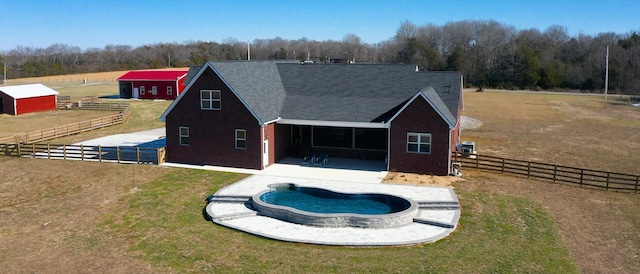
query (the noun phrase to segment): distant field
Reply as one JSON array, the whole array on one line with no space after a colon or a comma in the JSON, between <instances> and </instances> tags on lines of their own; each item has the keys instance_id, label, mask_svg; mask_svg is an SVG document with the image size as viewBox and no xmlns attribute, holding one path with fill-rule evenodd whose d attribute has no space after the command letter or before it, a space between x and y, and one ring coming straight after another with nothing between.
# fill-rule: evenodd
<instances>
[{"instance_id":1,"label":"distant field","mask_svg":"<svg viewBox=\"0 0 640 274\"><path fill-rule=\"evenodd\" d=\"M482 121L483 125L476 129L462 130L462 141L475 141L478 153L495 156L586 168L637 174L640 170L640 108L631 106L628 102L620 98L610 98L609 105L605 109L603 96L588 96L561 94L549 94L506 92L465 92L465 109L462 114Z\"/></svg>"},{"instance_id":2,"label":"distant field","mask_svg":"<svg viewBox=\"0 0 640 274\"><path fill-rule=\"evenodd\" d=\"M117 82L117 78L118 78L128 72L128 70L124 71L120 71L102 72L66 75L47 76L15 79L8 79L6 85L12 85L32 83L41 83L53 88L58 87L66 87L75 85L100 83L109 82ZM188 69L188 67L184 67L182 68L171 68L155 69L158 70L163 70Z\"/></svg>"}]
</instances>

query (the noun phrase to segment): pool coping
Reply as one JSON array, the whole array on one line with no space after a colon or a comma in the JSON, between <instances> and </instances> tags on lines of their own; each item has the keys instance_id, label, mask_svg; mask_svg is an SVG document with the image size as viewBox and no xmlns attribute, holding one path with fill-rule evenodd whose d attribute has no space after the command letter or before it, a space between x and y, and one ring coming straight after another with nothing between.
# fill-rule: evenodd
<instances>
[{"instance_id":1,"label":"pool coping","mask_svg":"<svg viewBox=\"0 0 640 274\"><path fill-rule=\"evenodd\" d=\"M443 238L455 231L460 217L459 201L452 188L428 186L418 186L374 183L362 183L330 180L308 179L282 176L260 175L254 175L222 188L212 195L212 199L205 208L206 214L210 216L213 223L261 237L283 241L323 245L346 246L387 246L410 245L433 242ZM267 190L269 184L293 181L299 185L324 188L347 193L374 192L395 195L417 202L420 206L420 214L414 218L414 222L406 226L391 228L355 228L351 227L335 228L312 227L291 223L260 215L247 204L249 198L262 191ZM428 218L429 214L434 214L435 218Z\"/></svg>"}]
</instances>

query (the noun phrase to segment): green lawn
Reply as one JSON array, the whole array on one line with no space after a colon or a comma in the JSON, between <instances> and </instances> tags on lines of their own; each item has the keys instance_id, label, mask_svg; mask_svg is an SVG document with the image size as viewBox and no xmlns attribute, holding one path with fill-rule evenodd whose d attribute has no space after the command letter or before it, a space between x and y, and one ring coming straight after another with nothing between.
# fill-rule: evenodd
<instances>
[{"instance_id":1,"label":"green lawn","mask_svg":"<svg viewBox=\"0 0 640 274\"><path fill-rule=\"evenodd\" d=\"M161 178L139 186L141 190L134 195L120 201L120 211L105 215L101 225L107 235L103 239L122 238L131 244L130 249L142 259L154 265L168 267L181 272L269 272L273 273L328 272L392 272L396 273L413 272L450 272L459 273L482 272L487 273L508 272L577 273L577 267L561 240L555 223L540 205L526 198L518 198L490 192L469 192L456 188L463 208L458 230L446 238L435 243L414 246L362 248L324 246L280 242L254 236L205 221L201 213L204 206L203 199L220 188L241 179L245 175L195 170L176 170Z\"/></svg>"}]
</instances>

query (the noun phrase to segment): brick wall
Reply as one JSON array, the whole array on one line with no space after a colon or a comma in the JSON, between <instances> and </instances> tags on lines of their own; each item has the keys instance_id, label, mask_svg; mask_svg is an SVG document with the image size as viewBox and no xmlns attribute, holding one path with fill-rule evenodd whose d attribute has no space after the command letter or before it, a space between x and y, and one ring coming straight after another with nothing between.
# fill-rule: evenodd
<instances>
[{"instance_id":1,"label":"brick wall","mask_svg":"<svg viewBox=\"0 0 640 274\"><path fill-rule=\"evenodd\" d=\"M176 105L166 118L167 138L167 160L170 162L213 165L258 169L262 169L262 135L261 128L256 119L215 73L211 69L207 69L196 81ZM200 93L202 89L213 90L221 90L221 110L200 110ZM246 149L235 149L235 129L246 129L247 141ZM179 126L188 126L190 131L190 146L179 145Z\"/></svg>"},{"instance_id":2,"label":"brick wall","mask_svg":"<svg viewBox=\"0 0 640 274\"><path fill-rule=\"evenodd\" d=\"M399 171L425 174L446 175L449 173L449 168L450 132L447 124L429 104L423 98L418 97L398 116L392 122L390 136L390 148L389 169ZM431 153L427 154L407 152L407 132L422 133L432 133L431 148Z\"/></svg>"}]
</instances>

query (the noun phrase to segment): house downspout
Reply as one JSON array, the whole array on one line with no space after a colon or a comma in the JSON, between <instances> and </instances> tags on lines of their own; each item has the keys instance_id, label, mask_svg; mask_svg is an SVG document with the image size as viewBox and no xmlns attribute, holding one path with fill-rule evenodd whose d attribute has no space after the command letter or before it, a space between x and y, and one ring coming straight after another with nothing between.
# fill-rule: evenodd
<instances>
[{"instance_id":1,"label":"house downspout","mask_svg":"<svg viewBox=\"0 0 640 274\"><path fill-rule=\"evenodd\" d=\"M391 140L390 129L391 131L390 123L387 127L388 135L387 153L386 166L386 170L389 171L390 169L390 153L391 151L390 146Z\"/></svg>"},{"instance_id":2,"label":"house downspout","mask_svg":"<svg viewBox=\"0 0 640 274\"><path fill-rule=\"evenodd\" d=\"M265 169L267 165L268 164L264 162L264 157L265 149L264 145L265 137L264 131L265 125L261 125L261 143L260 141L261 152L262 152L260 156L262 167L261 165L261 169Z\"/></svg>"},{"instance_id":3,"label":"house downspout","mask_svg":"<svg viewBox=\"0 0 640 274\"><path fill-rule=\"evenodd\" d=\"M448 149L448 164L447 166L448 170L448 174L451 174L452 167L451 154L452 153L451 150L452 138L453 130L450 130L449 136Z\"/></svg>"}]
</instances>

